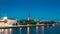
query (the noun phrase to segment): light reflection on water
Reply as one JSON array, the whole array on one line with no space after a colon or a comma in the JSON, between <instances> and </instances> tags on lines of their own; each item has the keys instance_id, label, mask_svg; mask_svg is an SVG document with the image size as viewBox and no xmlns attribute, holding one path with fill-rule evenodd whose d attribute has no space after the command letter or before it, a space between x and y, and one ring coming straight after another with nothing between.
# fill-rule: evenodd
<instances>
[{"instance_id":1,"label":"light reflection on water","mask_svg":"<svg viewBox=\"0 0 60 34\"><path fill-rule=\"evenodd\" d=\"M33 27L26 27L18 28L6 29L0 29L0 34L60 34L60 25L55 25L57 26L41 26L37 27L39 26Z\"/></svg>"},{"instance_id":2,"label":"light reflection on water","mask_svg":"<svg viewBox=\"0 0 60 34\"><path fill-rule=\"evenodd\" d=\"M18 34L46 34L47 33L47 34L53 34L51 33L52 32L52 28L53 26L40 26L40 27L37 26L36 27L23 27L23 28L20 28L20 33L18 33ZM13 31L12 34L17 34L15 32L18 32L19 31L18 27L17 29L16 28L14 29L14 28L12 30ZM17 30L18 29L18 31L15 31L15 29ZM13 30L14 30L14 31Z\"/></svg>"}]
</instances>

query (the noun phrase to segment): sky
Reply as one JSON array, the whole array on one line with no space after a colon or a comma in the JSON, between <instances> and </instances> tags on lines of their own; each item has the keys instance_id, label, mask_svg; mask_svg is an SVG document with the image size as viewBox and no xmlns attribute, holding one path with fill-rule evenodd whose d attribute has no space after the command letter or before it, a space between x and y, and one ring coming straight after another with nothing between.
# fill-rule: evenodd
<instances>
[{"instance_id":1,"label":"sky","mask_svg":"<svg viewBox=\"0 0 60 34\"><path fill-rule=\"evenodd\" d=\"M27 19L28 15L29 11L30 13L31 19L34 19L34 16L36 16L37 20L60 20L60 0L0 0L0 18L4 16L6 16L10 18L24 19Z\"/></svg>"}]
</instances>

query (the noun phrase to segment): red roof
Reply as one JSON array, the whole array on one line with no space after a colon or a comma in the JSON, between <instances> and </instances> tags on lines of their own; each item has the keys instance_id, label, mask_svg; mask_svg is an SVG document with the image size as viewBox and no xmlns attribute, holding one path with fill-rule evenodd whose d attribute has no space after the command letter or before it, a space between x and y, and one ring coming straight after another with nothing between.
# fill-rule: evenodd
<instances>
[{"instance_id":1,"label":"red roof","mask_svg":"<svg viewBox=\"0 0 60 34\"><path fill-rule=\"evenodd\" d=\"M7 18L10 20L17 20L14 18Z\"/></svg>"}]
</instances>

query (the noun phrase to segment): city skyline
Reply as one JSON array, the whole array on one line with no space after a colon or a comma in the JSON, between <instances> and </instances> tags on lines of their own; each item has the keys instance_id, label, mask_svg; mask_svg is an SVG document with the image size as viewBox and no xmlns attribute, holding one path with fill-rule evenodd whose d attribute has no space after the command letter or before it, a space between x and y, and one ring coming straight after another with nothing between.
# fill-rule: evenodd
<instances>
[{"instance_id":1,"label":"city skyline","mask_svg":"<svg viewBox=\"0 0 60 34\"><path fill-rule=\"evenodd\" d=\"M34 18L35 15L38 20L46 20L44 19L51 20L60 20L60 14L59 16L60 12L60 1L59 3L60 0L0 0L0 17L6 16L10 18L11 17L12 18L23 19L27 19L28 17L28 13L30 12L31 19L35 19Z\"/></svg>"}]
</instances>

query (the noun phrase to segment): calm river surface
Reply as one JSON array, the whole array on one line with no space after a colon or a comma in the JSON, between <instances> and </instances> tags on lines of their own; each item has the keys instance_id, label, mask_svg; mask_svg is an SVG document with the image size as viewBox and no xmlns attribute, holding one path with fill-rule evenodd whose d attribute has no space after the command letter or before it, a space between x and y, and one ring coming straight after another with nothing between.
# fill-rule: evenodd
<instances>
[{"instance_id":1,"label":"calm river surface","mask_svg":"<svg viewBox=\"0 0 60 34\"><path fill-rule=\"evenodd\" d=\"M57 26L41 26L37 27L39 26L33 27L29 27L17 28L12 28L11 34L60 34L60 25L55 25Z\"/></svg>"}]
</instances>

